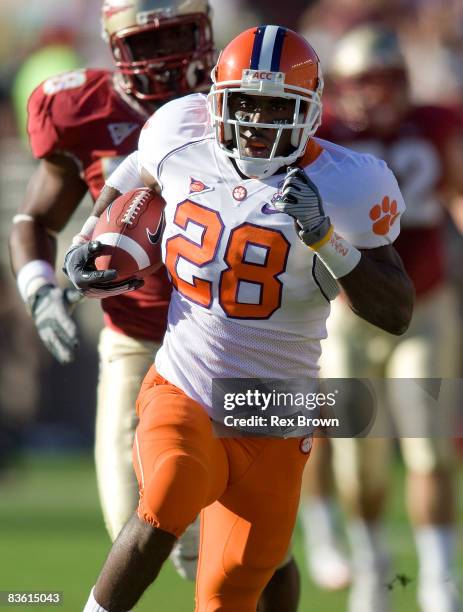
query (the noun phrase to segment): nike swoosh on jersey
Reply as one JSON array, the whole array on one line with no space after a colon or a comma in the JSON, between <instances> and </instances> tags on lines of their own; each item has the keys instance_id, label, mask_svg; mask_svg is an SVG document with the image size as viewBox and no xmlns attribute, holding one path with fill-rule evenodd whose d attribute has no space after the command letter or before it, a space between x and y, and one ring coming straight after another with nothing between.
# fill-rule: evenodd
<instances>
[{"instance_id":1,"label":"nike swoosh on jersey","mask_svg":"<svg viewBox=\"0 0 463 612\"><path fill-rule=\"evenodd\" d=\"M165 218L164 211L163 211L157 227L154 233L152 233L147 227L146 230L148 239L151 244L156 245L159 241L161 238L164 229L165 223Z\"/></svg>"},{"instance_id":2,"label":"nike swoosh on jersey","mask_svg":"<svg viewBox=\"0 0 463 612\"><path fill-rule=\"evenodd\" d=\"M268 203L266 203L262 206L261 211L262 213L267 214L276 214L281 212Z\"/></svg>"}]
</instances>

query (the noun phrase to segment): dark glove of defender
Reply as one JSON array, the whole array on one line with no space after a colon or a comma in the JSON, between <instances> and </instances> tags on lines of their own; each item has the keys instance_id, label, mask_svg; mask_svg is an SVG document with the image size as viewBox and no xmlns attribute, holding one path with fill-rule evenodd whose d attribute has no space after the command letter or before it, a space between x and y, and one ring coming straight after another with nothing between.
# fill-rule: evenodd
<instances>
[{"instance_id":1,"label":"dark glove of defender","mask_svg":"<svg viewBox=\"0 0 463 612\"><path fill-rule=\"evenodd\" d=\"M66 254L63 269L76 289L87 297L96 298L104 298L113 296L137 289L143 285L144 281L140 279L131 279L118 282L113 282L117 277L117 270L97 270L95 266L95 259L102 252L104 245L97 241L91 241L84 244L71 248Z\"/></svg>"}]
</instances>

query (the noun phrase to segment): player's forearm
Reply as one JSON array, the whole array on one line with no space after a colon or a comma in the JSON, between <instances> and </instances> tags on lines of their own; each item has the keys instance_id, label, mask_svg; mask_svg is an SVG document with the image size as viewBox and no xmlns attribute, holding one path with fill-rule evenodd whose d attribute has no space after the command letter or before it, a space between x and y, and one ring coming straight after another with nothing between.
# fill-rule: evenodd
<instances>
[{"instance_id":1,"label":"player's forearm","mask_svg":"<svg viewBox=\"0 0 463 612\"><path fill-rule=\"evenodd\" d=\"M359 245L369 243L373 246L367 250L360 250L340 233L325 212L321 195L317 187L300 167L289 168L281 189L281 194L273 203L276 209L293 217L296 221L296 230L300 238L322 263L330 274L344 290L353 311L359 316L384 330L397 335L403 334L408 327L412 314L414 290L398 254L392 246L393 239L398 234L399 224L397 219L404 208L403 199L395 179L387 169L380 165L376 170L377 175L372 183L374 197L365 201L368 207L375 199L379 181L384 182L384 192L394 194L394 217L384 217L388 221L389 243L374 247L380 241L372 226L370 233L349 227L349 223L340 214L340 223L356 240ZM365 180L372 180L366 173Z\"/></svg>"},{"instance_id":2,"label":"player's forearm","mask_svg":"<svg viewBox=\"0 0 463 612\"><path fill-rule=\"evenodd\" d=\"M143 168L138 169L138 162L137 151L126 158L111 175L106 182L92 209L92 216L99 217L104 211L118 196L134 189L147 186L159 193L160 189L154 178Z\"/></svg>"},{"instance_id":3,"label":"player's forearm","mask_svg":"<svg viewBox=\"0 0 463 612\"><path fill-rule=\"evenodd\" d=\"M93 206L92 211L92 216L99 217L114 200L121 195L122 192L110 186L105 185L99 195Z\"/></svg>"},{"instance_id":4,"label":"player's forearm","mask_svg":"<svg viewBox=\"0 0 463 612\"><path fill-rule=\"evenodd\" d=\"M71 248L85 243L90 241L100 216L109 206L113 202L121 195L120 191L112 187L105 185L99 195L93 206L91 214L85 221L79 233L74 236L72 240Z\"/></svg>"},{"instance_id":5,"label":"player's forearm","mask_svg":"<svg viewBox=\"0 0 463 612\"><path fill-rule=\"evenodd\" d=\"M412 316L414 296L414 288L402 265L400 258L387 261L375 259L369 252L364 250L357 266L348 274L338 280L346 295L351 308L356 314L370 323L394 335L401 335L407 330Z\"/></svg>"},{"instance_id":6,"label":"player's forearm","mask_svg":"<svg viewBox=\"0 0 463 612\"><path fill-rule=\"evenodd\" d=\"M30 306L34 295L44 286L57 286L55 270L56 240L39 221L32 217L22 219L21 214L16 216L10 236L9 244L11 265L17 280L18 290L24 302Z\"/></svg>"},{"instance_id":7,"label":"player's forearm","mask_svg":"<svg viewBox=\"0 0 463 612\"><path fill-rule=\"evenodd\" d=\"M48 261L54 268L56 252L56 239L38 220L32 219L17 220L13 225L9 238L9 248L11 267L16 277L18 273L27 263L36 260Z\"/></svg>"}]
</instances>

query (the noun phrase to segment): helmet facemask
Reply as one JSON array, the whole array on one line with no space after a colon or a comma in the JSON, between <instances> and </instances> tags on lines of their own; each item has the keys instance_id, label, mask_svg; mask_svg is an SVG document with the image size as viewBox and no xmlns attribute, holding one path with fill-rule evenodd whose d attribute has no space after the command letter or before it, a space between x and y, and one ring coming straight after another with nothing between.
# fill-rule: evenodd
<instances>
[{"instance_id":1,"label":"helmet facemask","mask_svg":"<svg viewBox=\"0 0 463 612\"><path fill-rule=\"evenodd\" d=\"M202 12L168 18L154 17L145 24L123 29L112 34L109 39L116 66L121 75L121 85L126 92L142 101L161 102L196 91L205 91L209 85L209 71L212 64L214 54L211 28L208 16Z\"/></svg>"},{"instance_id":2,"label":"helmet facemask","mask_svg":"<svg viewBox=\"0 0 463 612\"><path fill-rule=\"evenodd\" d=\"M323 82L320 77L316 91L284 84L284 72L267 72L265 80L255 79L256 70L243 70L242 81L230 81L217 83L213 71L212 76L213 83L209 96L209 102L212 119L216 134L216 142L225 155L234 159L240 171L247 176L261 179L271 176L280 168L291 164L304 154L309 137L314 134L321 122L321 95ZM294 102L291 122L281 123L261 123L230 116L230 96L240 93L252 96L264 96L274 98L283 98ZM258 130L264 133L271 130L268 140L273 142L270 154L266 157L257 157L246 155L240 136L246 128ZM288 152L277 154L279 144L285 131L291 130L290 146Z\"/></svg>"}]
</instances>

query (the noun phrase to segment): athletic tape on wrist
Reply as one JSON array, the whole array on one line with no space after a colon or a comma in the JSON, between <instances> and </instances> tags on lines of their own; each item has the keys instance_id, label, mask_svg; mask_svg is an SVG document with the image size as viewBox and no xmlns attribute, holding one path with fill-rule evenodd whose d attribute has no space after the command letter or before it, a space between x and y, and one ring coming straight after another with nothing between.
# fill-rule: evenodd
<instances>
[{"instance_id":1,"label":"athletic tape on wrist","mask_svg":"<svg viewBox=\"0 0 463 612\"><path fill-rule=\"evenodd\" d=\"M85 243L90 241L92 237L95 228L98 222L99 217L92 215L88 217L79 233L73 237L72 242L72 246L78 246Z\"/></svg>"},{"instance_id":2,"label":"athletic tape on wrist","mask_svg":"<svg viewBox=\"0 0 463 612\"><path fill-rule=\"evenodd\" d=\"M359 263L361 256L361 252L333 230L335 227L331 226L327 234L318 242L308 247L316 252L319 257L328 269L335 279L341 278L353 270Z\"/></svg>"},{"instance_id":3,"label":"athletic tape on wrist","mask_svg":"<svg viewBox=\"0 0 463 612\"><path fill-rule=\"evenodd\" d=\"M42 286L48 284L57 285L57 282L54 268L50 263L44 260L33 260L24 265L19 271L17 277L17 283L18 289L24 302L28 303L29 298Z\"/></svg>"}]
</instances>

